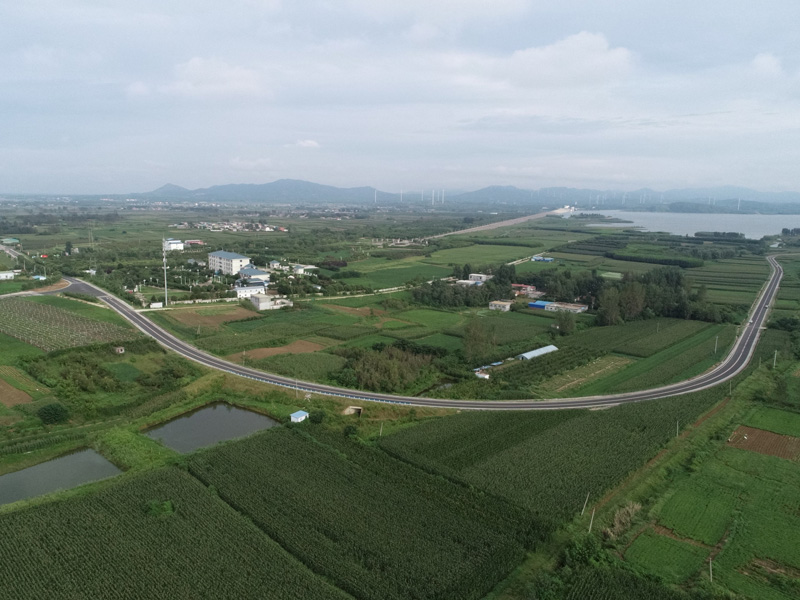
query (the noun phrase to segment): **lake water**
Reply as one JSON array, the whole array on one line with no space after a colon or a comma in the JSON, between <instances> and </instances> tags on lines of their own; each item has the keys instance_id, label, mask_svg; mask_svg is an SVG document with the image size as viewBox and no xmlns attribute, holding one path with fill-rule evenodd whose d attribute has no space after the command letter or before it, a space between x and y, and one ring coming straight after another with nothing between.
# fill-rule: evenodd
<instances>
[{"instance_id":1,"label":"lake water","mask_svg":"<svg viewBox=\"0 0 800 600\"><path fill-rule=\"evenodd\" d=\"M0 504L5 504L37 496L62 489L66 489L119 474L120 470L94 450L86 449L51 460L25 469L0 476Z\"/></svg>"},{"instance_id":2,"label":"lake water","mask_svg":"<svg viewBox=\"0 0 800 600\"><path fill-rule=\"evenodd\" d=\"M779 235L783 228L800 228L800 215L723 214L638 212L611 210L591 210L591 214L600 214L633 222L629 224L619 224L599 225L603 227L640 227L647 231L659 231L679 235L687 235L691 236L700 231L711 231L743 233L747 238L758 239L768 235Z\"/></svg>"},{"instance_id":3,"label":"lake water","mask_svg":"<svg viewBox=\"0 0 800 600\"><path fill-rule=\"evenodd\" d=\"M206 406L181 416L149 430L145 433L151 438L162 441L165 445L181 453L187 453L223 441L246 436L257 431L270 428L280 424L276 421L263 415L220 402Z\"/></svg>"}]
</instances>

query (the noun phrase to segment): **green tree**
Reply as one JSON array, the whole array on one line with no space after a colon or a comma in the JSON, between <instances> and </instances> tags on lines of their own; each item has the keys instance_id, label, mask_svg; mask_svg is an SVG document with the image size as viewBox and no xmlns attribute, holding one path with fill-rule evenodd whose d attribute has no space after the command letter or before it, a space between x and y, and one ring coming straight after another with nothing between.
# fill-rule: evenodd
<instances>
[{"instance_id":1,"label":"green tree","mask_svg":"<svg viewBox=\"0 0 800 600\"><path fill-rule=\"evenodd\" d=\"M575 331L576 325L576 321L575 314L567 311L558 311L556 314L556 323L558 327L559 335L564 336L570 335Z\"/></svg>"},{"instance_id":2,"label":"green tree","mask_svg":"<svg viewBox=\"0 0 800 600\"><path fill-rule=\"evenodd\" d=\"M598 300L599 308L597 312L598 321L600 325L616 325L620 320L620 303L619 292L616 287L611 286L603 289L600 294Z\"/></svg>"},{"instance_id":3,"label":"green tree","mask_svg":"<svg viewBox=\"0 0 800 600\"><path fill-rule=\"evenodd\" d=\"M44 424L53 424L65 422L69 419L69 412L66 407L59 403L52 403L41 407L37 412L37 415Z\"/></svg>"}]
</instances>

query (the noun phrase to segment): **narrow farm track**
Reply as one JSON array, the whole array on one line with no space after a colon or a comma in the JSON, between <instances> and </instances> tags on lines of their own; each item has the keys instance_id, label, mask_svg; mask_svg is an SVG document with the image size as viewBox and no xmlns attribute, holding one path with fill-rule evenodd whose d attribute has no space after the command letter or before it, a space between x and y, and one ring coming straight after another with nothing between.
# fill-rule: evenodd
<instances>
[{"instance_id":1,"label":"narrow farm track","mask_svg":"<svg viewBox=\"0 0 800 600\"><path fill-rule=\"evenodd\" d=\"M187 358L210 368L251 379L304 392L342 397L350 400L442 408L492 410L546 410L576 408L593 408L660 399L706 389L727 381L742 371L750 361L768 316L770 306L777 294L784 269L771 255L768 259L772 272L751 312L750 318L727 357L713 369L701 375L679 383L636 392L586 397L546 400L488 401L421 398L361 391L303 381L267 373L235 364L202 351L172 335L129 306L125 302L90 284L73 278L66 278L75 291L96 296L147 335L152 337L163 346Z\"/></svg>"}]
</instances>

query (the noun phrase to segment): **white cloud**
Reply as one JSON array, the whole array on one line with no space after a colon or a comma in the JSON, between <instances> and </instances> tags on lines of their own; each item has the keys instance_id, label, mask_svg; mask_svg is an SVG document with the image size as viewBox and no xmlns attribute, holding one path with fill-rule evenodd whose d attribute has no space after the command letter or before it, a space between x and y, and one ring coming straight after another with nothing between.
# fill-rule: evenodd
<instances>
[{"instance_id":1,"label":"white cloud","mask_svg":"<svg viewBox=\"0 0 800 600\"><path fill-rule=\"evenodd\" d=\"M261 95L266 92L264 83L259 73L254 70L236 65L231 65L224 61L216 58L207 58L195 57L175 67L176 80L160 89L164 92L171 94L193 96L246 96Z\"/></svg>"},{"instance_id":2,"label":"white cloud","mask_svg":"<svg viewBox=\"0 0 800 600\"><path fill-rule=\"evenodd\" d=\"M756 74L768 76L784 76L784 71L780 59L771 53L760 53L752 60L751 65Z\"/></svg>"},{"instance_id":3,"label":"white cloud","mask_svg":"<svg viewBox=\"0 0 800 600\"><path fill-rule=\"evenodd\" d=\"M309 139L302 140L297 140L295 143L287 145L287 147L306 148L317 149L321 147L317 141Z\"/></svg>"}]
</instances>

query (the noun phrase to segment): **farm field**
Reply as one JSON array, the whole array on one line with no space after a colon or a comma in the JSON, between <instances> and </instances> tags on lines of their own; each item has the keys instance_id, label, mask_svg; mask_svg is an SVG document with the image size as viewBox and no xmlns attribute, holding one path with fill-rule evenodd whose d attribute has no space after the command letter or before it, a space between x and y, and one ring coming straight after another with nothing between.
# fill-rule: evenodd
<instances>
[{"instance_id":1,"label":"farm field","mask_svg":"<svg viewBox=\"0 0 800 600\"><path fill-rule=\"evenodd\" d=\"M36 346L46 351L112 341L125 341L135 339L140 336L135 330L103 320L98 320L57 306L28 299L9 298L0 301L0 332Z\"/></svg>"},{"instance_id":2,"label":"farm field","mask_svg":"<svg viewBox=\"0 0 800 600\"><path fill-rule=\"evenodd\" d=\"M476 265L504 263L531 256L542 249L525 246L495 245L483 244L477 244L462 248L453 248L434 252L430 258L426 258L425 262L439 265L462 264L472 264Z\"/></svg>"},{"instance_id":3,"label":"farm field","mask_svg":"<svg viewBox=\"0 0 800 600\"><path fill-rule=\"evenodd\" d=\"M481 598L522 559L525 547L540 532L524 512L502 501L484 496L442 479L428 475L379 451L316 428L278 428L264 434L194 455L189 462L190 472L217 491L219 496L242 513L305 564L357 598Z\"/></svg>"},{"instance_id":4,"label":"farm field","mask_svg":"<svg viewBox=\"0 0 800 600\"><path fill-rule=\"evenodd\" d=\"M682 380L700 374L712 366L724 356L735 339L735 327L728 325L713 325L704 327L695 335L670 346L661 351L644 358L617 372L590 383L579 389L582 395L611 392L623 392L649 388ZM716 344L718 353L713 353Z\"/></svg>"},{"instance_id":5,"label":"farm field","mask_svg":"<svg viewBox=\"0 0 800 600\"><path fill-rule=\"evenodd\" d=\"M24 282L17 280L11 280L9 281L5 280L0 282L0 295L10 294L22 291L24 286Z\"/></svg>"},{"instance_id":6,"label":"farm field","mask_svg":"<svg viewBox=\"0 0 800 600\"><path fill-rule=\"evenodd\" d=\"M580 511L588 491L591 500L599 498L606 490L654 455L659 447L674 435L676 418L685 426L724 397L721 389L706 391L648 403L621 406L601 411L559 411L547 413L462 413L444 420L431 421L380 439L380 445L390 453L430 471L454 478L525 507L552 524L571 518Z\"/></svg>"},{"instance_id":7,"label":"farm field","mask_svg":"<svg viewBox=\"0 0 800 600\"><path fill-rule=\"evenodd\" d=\"M796 437L778 434L773 432L746 426L740 426L731 435L728 440L728 445L732 447L790 460L800 459L800 437Z\"/></svg>"},{"instance_id":8,"label":"farm field","mask_svg":"<svg viewBox=\"0 0 800 600\"><path fill-rule=\"evenodd\" d=\"M789 436L800 437L800 413L791 412L763 406L759 406L750 414L744 420L744 425L779 434Z\"/></svg>"},{"instance_id":9,"label":"farm field","mask_svg":"<svg viewBox=\"0 0 800 600\"><path fill-rule=\"evenodd\" d=\"M709 550L647 530L635 540L625 553L625 560L639 569L660 577L668 583L676 584L681 583L701 570L710 552Z\"/></svg>"},{"instance_id":10,"label":"farm field","mask_svg":"<svg viewBox=\"0 0 800 600\"><path fill-rule=\"evenodd\" d=\"M721 549L714 561L714 579L732 591L759 600L786 600L797 597L798 586L796 573L800 573L800 549L794 541L800 536L800 517L797 513L797 499L800 495L800 473L795 462L746 450L723 446L669 493L670 497L656 515L660 522L674 529L676 533L706 544L705 552L707 557L711 544L720 544ZM689 557L695 552L684 547L686 557L674 560L687 566L680 575L707 574L707 563L694 564ZM655 560L650 561L634 558L644 572L663 575L664 566ZM658 544L669 544L674 541L661 535ZM651 539L658 534L650 533Z\"/></svg>"},{"instance_id":11,"label":"farm field","mask_svg":"<svg viewBox=\"0 0 800 600\"><path fill-rule=\"evenodd\" d=\"M324 599L349 597L312 573L251 523L239 515L191 476L176 468L163 468L138 477L132 477L85 495L0 515L0 527L5 533L0 539L0 554L4 557L0 571L3 581L0 597L16 600L46 598L192 599L207 597L236 599L250 596L254 590L269 591L269 597L291 599ZM48 566L46 576L41 572L44 564Z\"/></svg>"}]
</instances>

